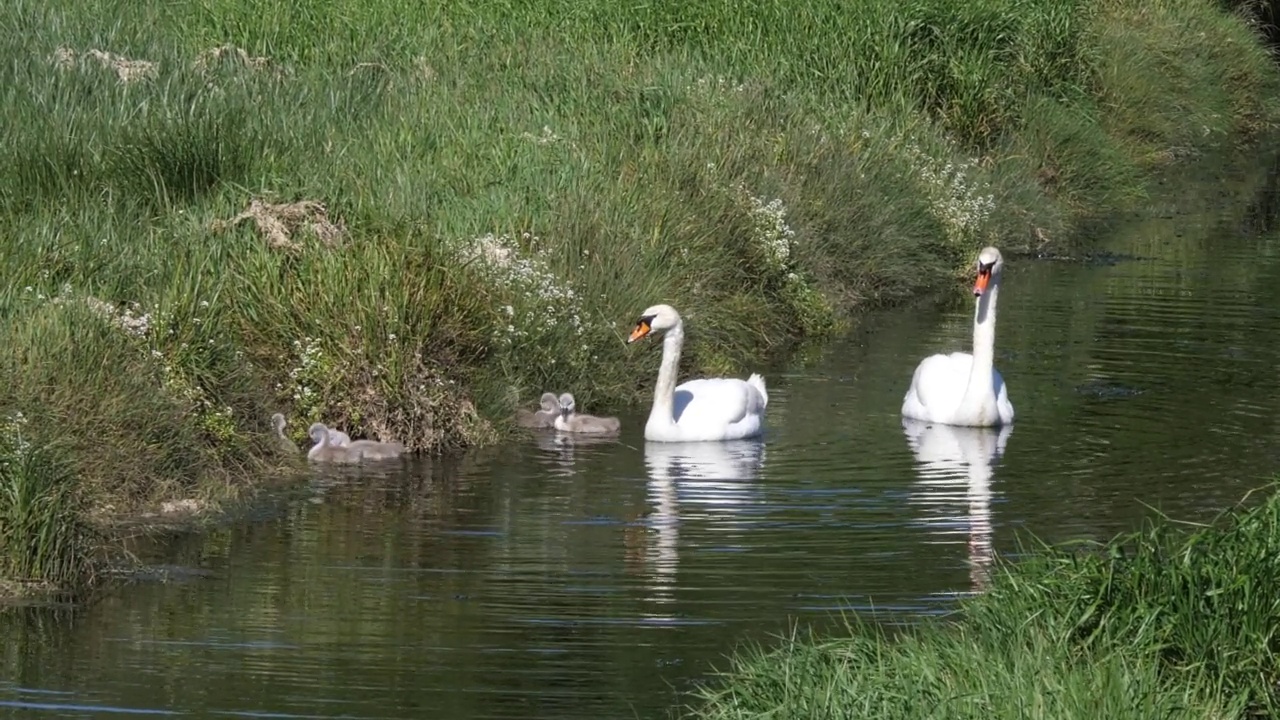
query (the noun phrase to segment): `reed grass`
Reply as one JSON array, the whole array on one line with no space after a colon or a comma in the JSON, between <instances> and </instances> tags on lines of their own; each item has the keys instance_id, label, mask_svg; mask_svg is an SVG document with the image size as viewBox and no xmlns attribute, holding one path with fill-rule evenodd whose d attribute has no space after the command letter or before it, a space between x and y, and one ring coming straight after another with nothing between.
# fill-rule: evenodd
<instances>
[{"instance_id":1,"label":"reed grass","mask_svg":"<svg viewBox=\"0 0 1280 720\"><path fill-rule=\"evenodd\" d=\"M81 518L73 471L61 455L49 448L34 445L24 435L25 419L20 415L7 420L0 432L0 546L7 549L0 556L0 586L11 592L79 590L96 580L95 565L96 534Z\"/></svg>"},{"instance_id":2,"label":"reed grass","mask_svg":"<svg viewBox=\"0 0 1280 720\"><path fill-rule=\"evenodd\" d=\"M1280 601L1273 589L1280 580L1280 496L1272 486L1266 500L1232 509L1210 525L1191 528L1166 518L1155 519L1142 529L1097 547L1029 545L1018 561L1000 561L987 593L963 601L952 618L929 620L894 637L857 619L836 637L796 636L776 648L753 647L738 655L725 675L702 689L687 715L708 720L751 717L1008 718L1219 718L1274 717L1280 700Z\"/></svg>"},{"instance_id":3,"label":"reed grass","mask_svg":"<svg viewBox=\"0 0 1280 720\"><path fill-rule=\"evenodd\" d=\"M146 509L172 497L225 497L292 459L273 454L267 418L282 410L297 441L315 419L428 452L481 444L500 436L513 408L547 389L572 390L583 404L607 412L646 397L658 353L623 349L622 337L638 310L661 300L681 308L690 325L685 372L738 372L800 339L819 339L846 326L855 312L946 286L978 246L991 241L1014 250L1068 237L1080 221L1134 206L1152 173L1172 161L1249 140L1276 119L1276 74L1248 21L1207 0L909 0L872 0L853 12L835 0L619 4L593 0L478 3L220 0L191 3L14 0L0 9L0 222L7 282L0 290L0 415L25 414L33 437L66 453L86 512L101 518Z\"/></svg>"}]
</instances>

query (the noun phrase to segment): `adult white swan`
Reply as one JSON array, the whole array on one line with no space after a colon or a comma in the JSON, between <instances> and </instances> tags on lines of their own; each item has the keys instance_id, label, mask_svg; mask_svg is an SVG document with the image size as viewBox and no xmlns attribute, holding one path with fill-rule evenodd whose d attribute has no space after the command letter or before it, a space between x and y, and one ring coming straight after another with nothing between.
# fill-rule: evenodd
<instances>
[{"instance_id":1,"label":"adult white swan","mask_svg":"<svg viewBox=\"0 0 1280 720\"><path fill-rule=\"evenodd\" d=\"M670 305L660 304L644 310L626 342L632 343L656 332L664 332L662 361L658 375L652 409L645 427L645 439L651 441L672 442L724 441L754 437L760 434L768 398L764 379L758 374L753 374L745 381L734 378L708 378L691 380L675 386L684 335L682 318Z\"/></svg>"},{"instance_id":2,"label":"adult white swan","mask_svg":"<svg viewBox=\"0 0 1280 720\"><path fill-rule=\"evenodd\" d=\"M986 247L979 253L977 261L977 276L973 291L977 298L973 334L973 354L959 352L933 355L922 360L916 368L911 385L903 400L902 415L914 419L951 425L985 427L1004 425L1014 422L1014 409L1008 398L1006 386L999 372L994 369L994 347L997 299L1003 262L1000 252L995 247Z\"/></svg>"}]
</instances>

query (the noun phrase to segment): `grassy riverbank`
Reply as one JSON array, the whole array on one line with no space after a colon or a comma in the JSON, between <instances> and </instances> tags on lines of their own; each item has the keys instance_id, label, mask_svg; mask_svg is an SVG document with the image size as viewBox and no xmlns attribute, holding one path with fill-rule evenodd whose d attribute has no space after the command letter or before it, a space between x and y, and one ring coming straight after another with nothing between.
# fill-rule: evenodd
<instances>
[{"instance_id":1,"label":"grassy riverbank","mask_svg":"<svg viewBox=\"0 0 1280 720\"><path fill-rule=\"evenodd\" d=\"M511 411L546 389L572 389L582 406L604 410L644 400L655 372L658 354L620 342L638 310L661 300L678 306L691 324L685 371L739 372L791 341L823 337L858 311L942 286L983 242L1017 250L1066 237L1080 221L1132 206L1161 165L1249 140L1276 119L1276 73L1246 22L1207 0L873 1L853 13L831 0L620 4L590 0L512 4L206 0L201 3L15 0L0 8L0 114L0 223L7 283L0 291L0 415L9 418L0 509L9 575L64 583L86 577L84 560L31 566L26 555L80 553L104 522L184 498L209 508L298 460L273 450L266 419L283 410L296 437L316 418L430 452L498 438Z\"/></svg>"},{"instance_id":2,"label":"grassy riverbank","mask_svg":"<svg viewBox=\"0 0 1280 720\"><path fill-rule=\"evenodd\" d=\"M727 675L704 690L690 717L712 720L765 717L844 718L1011 718L1114 719L1275 717L1278 706L1280 601L1273 589L1280 576L1280 495L1273 494L1264 502L1229 513L1212 526L1192 529L1164 520L1100 548L1037 548L1025 558L999 567L987 592L963 602L955 617L929 621L892 639L872 627L857 626L839 637L798 637L777 650L749 650L735 659Z\"/></svg>"}]
</instances>

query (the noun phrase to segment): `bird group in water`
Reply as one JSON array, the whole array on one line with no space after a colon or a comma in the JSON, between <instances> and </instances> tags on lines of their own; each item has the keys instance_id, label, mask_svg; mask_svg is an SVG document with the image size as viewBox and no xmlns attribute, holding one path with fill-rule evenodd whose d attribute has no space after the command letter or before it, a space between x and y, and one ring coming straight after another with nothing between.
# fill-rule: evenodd
<instances>
[{"instance_id":1,"label":"bird group in water","mask_svg":"<svg viewBox=\"0 0 1280 720\"><path fill-rule=\"evenodd\" d=\"M620 429L620 421L614 417L600 417L577 412L574 396L569 393L562 393L558 398L554 393L544 392L540 399L540 406L537 411L519 410L516 417L517 424L523 427L535 429L554 429L561 432L579 434L608 435L617 434Z\"/></svg>"},{"instance_id":2,"label":"bird group in water","mask_svg":"<svg viewBox=\"0 0 1280 720\"><path fill-rule=\"evenodd\" d=\"M724 441L758 437L763 430L768 394L763 376L753 373L745 380L734 378L699 378L675 384L684 337L683 319L671 305L659 304L642 311L627 340L628 344L662 334L662 355L651 410L643 431L647 442L701 442ZM918 363L900 409L903 418L955 426L988 427L1012 424L1015 415L1002 376L994 367L996 305L1004 261L998 248L988 246L978 253L974 286L975 306L972 353L958 352L928 356ZM551 429L566 434L617 435L621 424L616 417L599 417L578 412L573 394L544 392L537 410L519 409L515 423L530 429ZM346 433L315 422L308 433L314 444L307 453L312 462L348 463L397 458L406 452L402 443L350 439ZM271 419L279 441L293 452L299 451L284 434L285 417L277 412Z\"/></svg>"},{"instance_id":3,"label":"bird group in water","mask_svg":"<svg viewBox=\"0 0 1280 720\"><path fill-rule=\"evenodd\" d=\"M353 440L343 431L328 427L324 424L317 422L309 426L308 435L314 444L307 452L308 461L314 462L340 464L356 464L368 460L383 460L400 458L405 452L404 444L397 442L382 442L370 440ZM284 433L286 421L282 413L275 413L271 418L277 441L285 452L296 453L300 450Z\"/></svg>"},{"instance_id":4,"label":"bird group in water","mask_svg":"<svg viewBox=\"0 0 1280 720\"><path fill-rule=\"evenodd\" d=\"M632 343L661 333L663 350L652 406L644 431L645 440L656 442L691 442L724 441L757 437L763 430L768 394L764 378L754 373L745 380L733 378L702 378L675 384L684 337L683 319L670 305L656 305L643 311L626 341ZM959 352L932 355L923 359L916 368L900 409L904 418L956 426L985 427L1011 424L1015 415L1002 376L994 367L994 343L997 300L1004 260L996 247L986 247L978 253L973 291L976 301L972 353ZM620 425L616 418L601 418L576 413L572 394L543 393L538 411L519 410L516 422L527 428L554 428L562 432L617 433Z\"/></svg>"}]
</instances>

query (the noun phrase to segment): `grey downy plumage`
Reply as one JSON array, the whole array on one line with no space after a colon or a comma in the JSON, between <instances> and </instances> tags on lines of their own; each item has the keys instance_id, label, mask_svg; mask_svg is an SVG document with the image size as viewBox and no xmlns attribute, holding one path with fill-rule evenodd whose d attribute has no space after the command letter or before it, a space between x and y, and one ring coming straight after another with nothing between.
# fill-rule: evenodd
<instances>
[{"instance_id":1,"label":"grey downy plumage","mask_svg":"<svg viewBox=\"0 0 1280 720\"><path fill-rule=\"evenodd\" d=\"M560 414L554 421L555 428L562 432L581 434L614 434L620 431L620 421L614 417L601 417L577 413L575 400L570 393L564 393L559 397Z\"/></svg>"}]
</instances>

